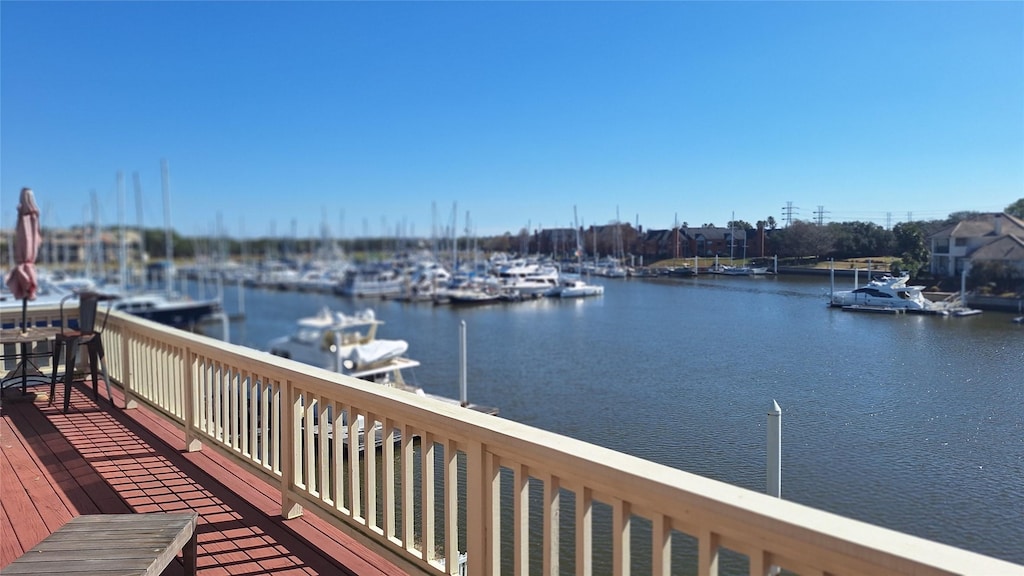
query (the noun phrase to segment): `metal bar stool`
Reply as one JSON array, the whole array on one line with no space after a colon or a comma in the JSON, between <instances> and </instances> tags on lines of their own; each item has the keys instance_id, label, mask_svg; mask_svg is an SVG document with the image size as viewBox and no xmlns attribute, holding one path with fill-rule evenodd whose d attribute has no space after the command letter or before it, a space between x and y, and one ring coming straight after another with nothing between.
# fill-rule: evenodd
<instances>
[{"instance_id":1,"label":"metal bar stool","mask_svg":"<svg viewBox=\"0 0 1024 576\"><path fill-rule=\"evenodd\" d=\"M62 298L60 303L61 323L61 332L56 336L53 352L53 362L54 370L52 374L49 405L53 404L57 378L57 369L62 349L65 355L64 392L64 412L68 413L70 406L70 393L78 350L81 345L86 346L89 357L90 370L93 383L94 399L98 401L98 369L101 369L109 400L113 403L103 348L101 334L109 315L109 304L100 330L96 330L96 320L99 302L112 300L116 297L89 291L84 291L77 294L79 305L78 330L72 330L68 325L68 320L64 314L65 301L77 295L69 295Z\"/></svg>"}]
</instances>

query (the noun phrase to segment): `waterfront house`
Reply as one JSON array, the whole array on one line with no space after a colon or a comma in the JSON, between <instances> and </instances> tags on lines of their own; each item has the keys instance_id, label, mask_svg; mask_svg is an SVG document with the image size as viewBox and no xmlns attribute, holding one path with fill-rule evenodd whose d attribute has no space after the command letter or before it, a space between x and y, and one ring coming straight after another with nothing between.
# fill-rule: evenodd
<instances>
[{"instance_id":1,"label":"waterfront house","mask_svg":"<svg viewBox=\"0 0 1024 576\"><path fill-rule=\"evenodd\" d=\"M5 459L0 537L0 570L72 518L84 514L197 510L200 574L469 574L629 574L637 561L655 576L679 573L715 576L720 569L762 576L783 569L799 574L1024 574L1023 566L857 521L514 422L157 324L114 310L102 334L116 407L81 383L71 388L72 409L64 414L59 402L4 402L0 430ZM56 306L32 308L30 325L43 326L62 321ZM379 448L363 450L365 431L375 431Z\"/></svg>"},{"instance_id":2,"label":"waterfront house","mask_svg":"<svg viewBox=\"0 0 1024 576\"><path fill-rule=\"evenodd\" d=\"M930 272L935 275L948 277L957 276L974 262L981 261L996 261L1003 262L1024 271L1024 220L1005 213L984 214L956 223L933 234L929 238L931 255Z\"/></svg>"}]
</instances>

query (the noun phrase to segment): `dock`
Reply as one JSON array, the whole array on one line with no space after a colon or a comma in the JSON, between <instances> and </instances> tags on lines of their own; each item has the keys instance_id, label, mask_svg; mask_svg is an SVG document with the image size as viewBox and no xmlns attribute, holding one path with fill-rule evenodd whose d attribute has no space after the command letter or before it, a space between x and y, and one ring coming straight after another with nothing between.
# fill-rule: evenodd
<instances>
[{"instance_id":1,"label":"dock","mask_svg":"<svg viewBox=\"0 0 1024 576\"><path fill-rule=\"evenodd\" d=\"M897 315L905 312L904 309L889 307L865 305L854 304L840 307L843 311L854 312L863 312L881 314Z\"/></svg>"}]
</instances>

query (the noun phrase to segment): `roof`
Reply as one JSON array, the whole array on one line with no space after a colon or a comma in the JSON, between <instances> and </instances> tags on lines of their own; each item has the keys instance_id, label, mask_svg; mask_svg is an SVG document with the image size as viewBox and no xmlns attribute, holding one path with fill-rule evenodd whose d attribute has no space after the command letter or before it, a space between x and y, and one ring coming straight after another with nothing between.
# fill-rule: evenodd
<instances>
[{"instance_id":1,"label":"roof","mask_svg":"<svg viewBox=\"0 0 1024 576\"><path fill-rule=\"evenodd\" d=\"M1024 240L1020 237L1012 235L1004 235L976 250L971 255L971 261L984 260L1013 261L1024 261Z\"/></svg>"},{"instance_id":2,"label":"roof","mask_svg":"<svg viewBox=\"0 0 1024 576\"><path fill-rule=\"evenodd\" d=\"M1001 229L1002 235L1013 235L1024 239L1024 220L1005 213L990 213L956 223L933 234L932 238L942 238L946 237L957 238L975 238L987 236L995 236L996 219L1001 217L1002 221Z\"/></svg>"}]
</instances>

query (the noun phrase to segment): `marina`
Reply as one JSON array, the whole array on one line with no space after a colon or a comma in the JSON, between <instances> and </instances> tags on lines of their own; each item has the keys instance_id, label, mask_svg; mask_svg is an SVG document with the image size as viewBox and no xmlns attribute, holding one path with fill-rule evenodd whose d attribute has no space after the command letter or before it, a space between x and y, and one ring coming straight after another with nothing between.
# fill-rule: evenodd
<instances>
[{"instance_id":1,"label":"marina","mask_svg":"<svg viewBox=\"0 0 1024 576\"><path fill-rule=\"evenodd\" d=\"M405 340L420 365L408 371L411 381L429 394L459 398L459 323L468 324L467 387L470 401L501 408L500 416L761 492L765 476L765 412L774 398L784 411L781 497L854 518L1021 563L1024 455L1021 435L1024 393L1019 370L1024 363L1024 334L1011 313L993 312L962 318L909 314L894 315L850 314L828 306L828 278L705 275L692 278L621 279L607 282L604 297L593 299L542 298L505 305L457 307L245 288L246 321L233 326L232 340L258 348L322 305L351 313L371 305L379 318L387 318L387 335ZM225 290L225 310L236 310L235 290ZM643 435L628 423L643 423Z\"/></svg>"}]
</instances>

